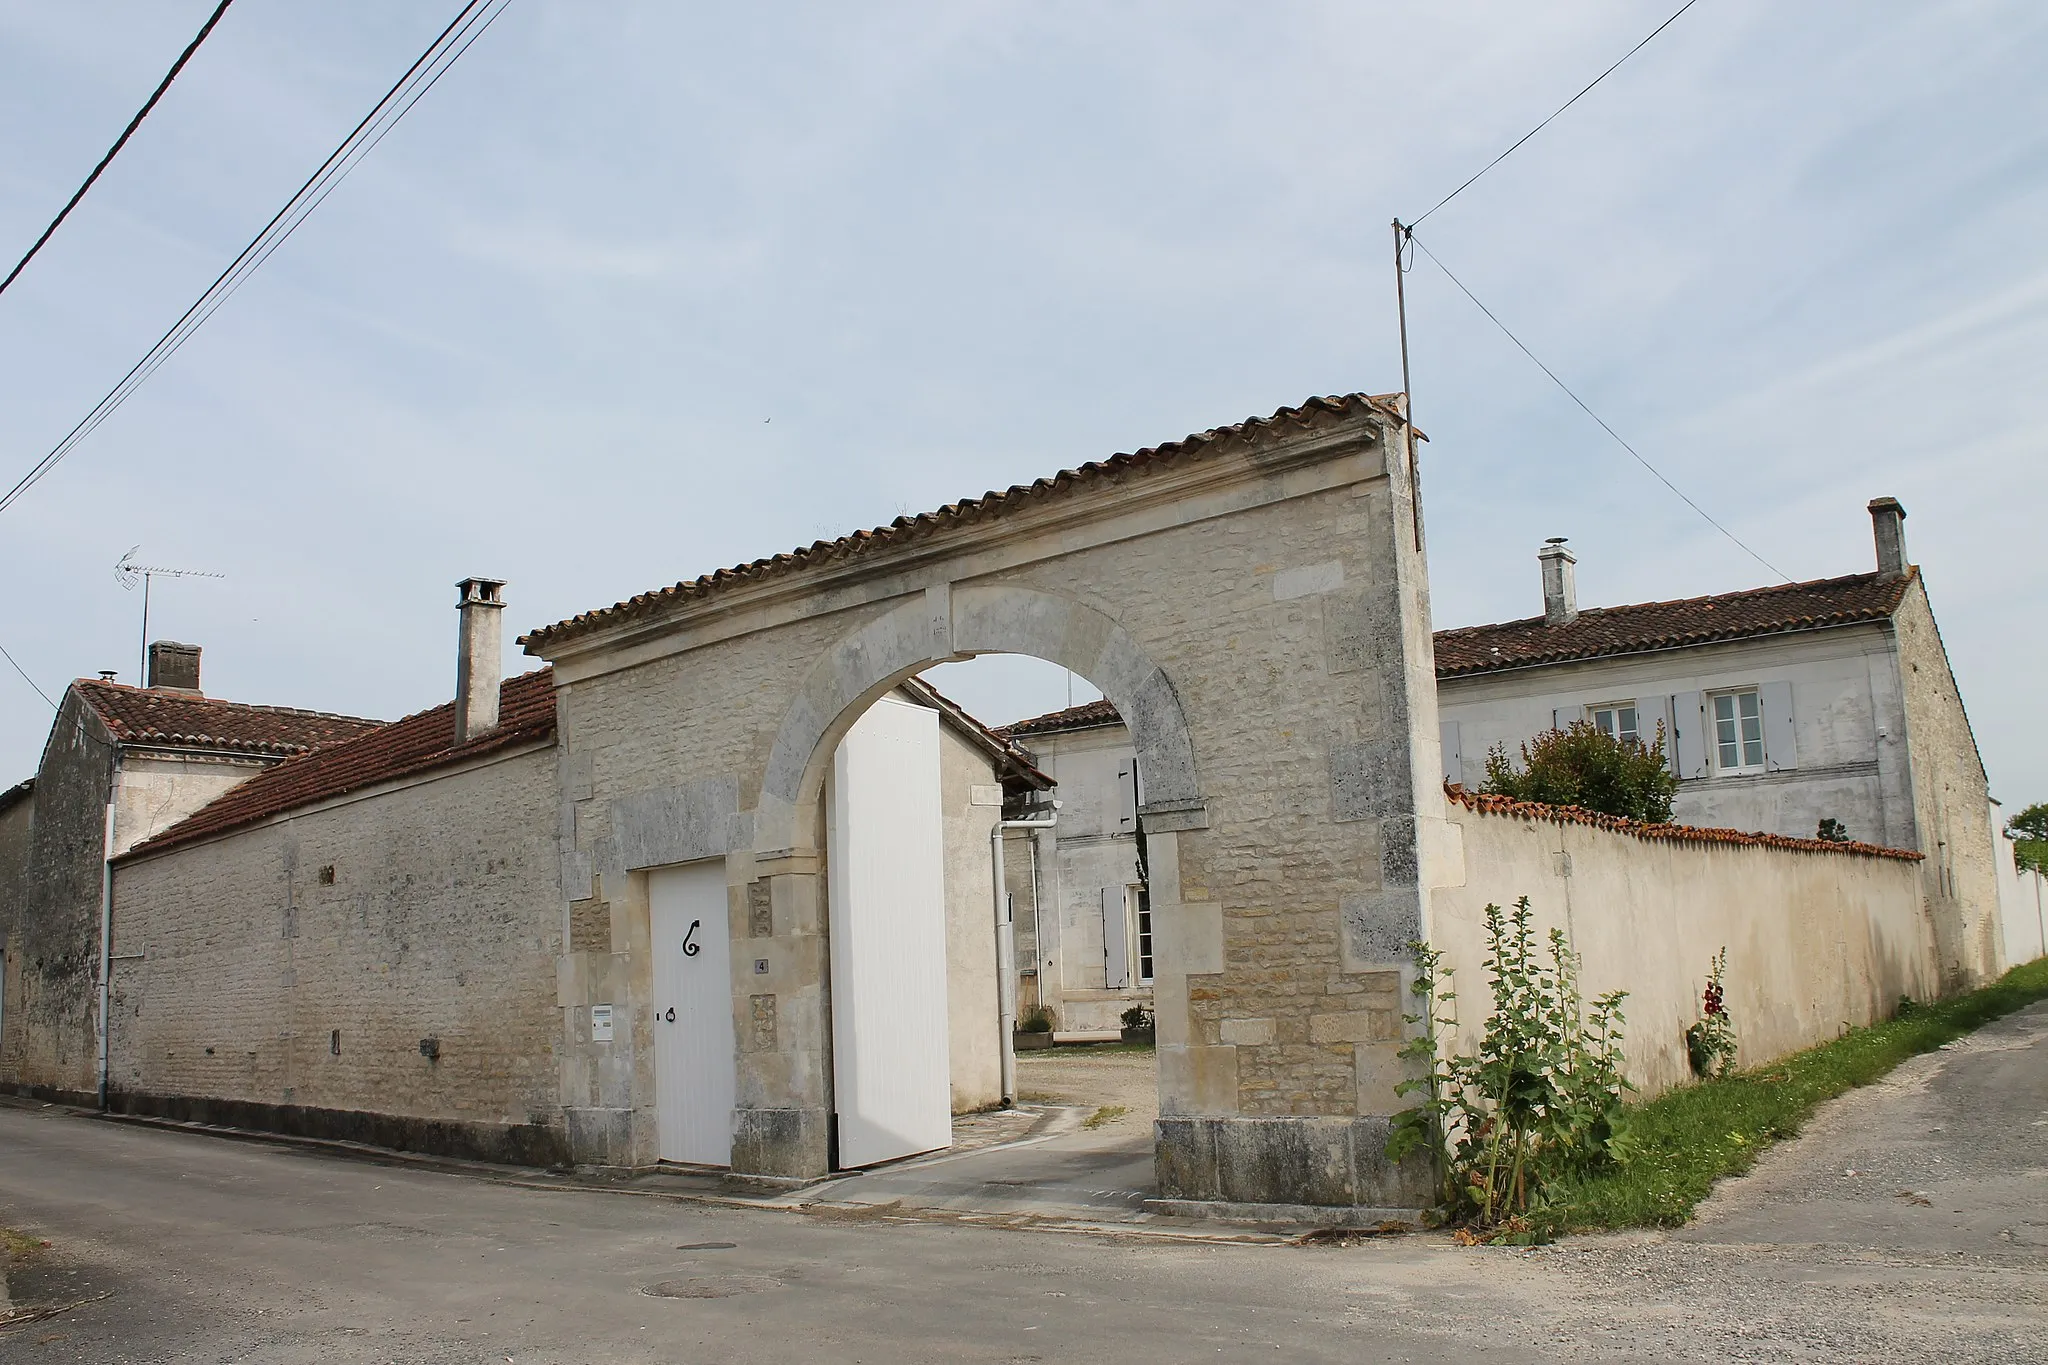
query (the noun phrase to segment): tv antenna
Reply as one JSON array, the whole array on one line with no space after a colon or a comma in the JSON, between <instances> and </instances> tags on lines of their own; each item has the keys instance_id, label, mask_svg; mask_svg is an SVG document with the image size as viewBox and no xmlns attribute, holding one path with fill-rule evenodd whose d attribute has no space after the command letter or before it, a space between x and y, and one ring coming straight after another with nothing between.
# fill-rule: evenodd
<instances>
[{"instance_id":1,"label":"tv antenna","mask_svg":"<svg viewBox=\"0 0 2048 1365\"><path fill-rule=\"evenodd\" d=\"M146 686L148 682L147 663L148 658L149 608L153 577L225 579L225 573L138 564L134 560L140 548L139 544L129 550L114 567L115 576L124 589L132 591L139 580L143 589L140 662L138 672L138 686Z\"/></svg>"}]
</instances>

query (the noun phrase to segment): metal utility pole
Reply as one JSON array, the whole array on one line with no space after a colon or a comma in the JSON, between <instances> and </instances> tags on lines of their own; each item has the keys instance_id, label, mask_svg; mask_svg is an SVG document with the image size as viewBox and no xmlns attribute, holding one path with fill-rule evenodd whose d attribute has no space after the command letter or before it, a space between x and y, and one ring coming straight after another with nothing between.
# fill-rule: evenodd
<instances>
[{"instance_id":1,"label":"metal utility pole","mask_svg":"<svg viewBox=\"0 0 2048 1365\"><path fill-rule=\"evenodd\" d=\"M1403 255L1411 236L1411 230L1397 218L1392 221L1394 237L1394 262L1396 269L1397 311L1402 378L1404 433L1404 452L1410 486L1414 541L1416 550L1421 551L1419 467L1414 437L1413 406L1405 305L1405 271Z\"/></svg>"},{"instance_id":2,"label":"metal utility pole","mask_svg":"<svg viewBox=\"0 0 2048 1365\"><path fill-rule=\"evenodd\" d=\"M200 578L223 579L225 574L206 571L136 564L133 558L140 549L139 544L125 554L115 567L115 574L122 587L132 591L139 579L143 588L140 653L137 686L146 686L148 682L149 611L152 579L157 576L172 578Z\"/></svg>"}]
</instances>

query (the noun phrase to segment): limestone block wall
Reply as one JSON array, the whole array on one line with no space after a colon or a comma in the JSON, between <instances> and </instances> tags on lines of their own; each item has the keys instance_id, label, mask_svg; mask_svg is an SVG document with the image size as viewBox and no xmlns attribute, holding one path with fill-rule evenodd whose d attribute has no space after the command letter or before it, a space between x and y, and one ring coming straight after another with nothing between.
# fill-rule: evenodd
<instances>
[{"instance_id":1,"label":"limestone block wall","mask_svg":"<svg viewBox=\"0 0 2048 1365\"><path fill-rule=\"evenodd\" d=\"M1900 683L1905 703L1908 745L1921 850L1928 856L1922 870L1933 918L1945 990L1968 990L1997 974L1999 959L1997 856L1988 782L1962 700L1921 579L1916 573L1893 617Z\"/></svg>"},{"instance_id":2,"label":"limestone block wall","mask_svg":"<svg viewBox=\"0 0 2048 1365\"><path fill-rule=\"evenodd\" d=\"M511 753L332 802L205 842L115 864L111 1086L117 1108L234 1121L498 1159L551 1162L564 1156L556 1062L560 1025L554 982L561 935L555 753L544 747Z\"/></svg>"},{"instance_id":3,"label":"limestone block wall","mask_svg":"<svg viewBox=\"0 0 2048 1365\"><path fill-rule=\"evenodd\" d=\"M0 937L7 938L11 989L0 1054L0 1084L80 1100L95 1099L97 1088L97 979L100 907L107 835L107 809L114 782L115 756L112 738L74 691L65 693L39 766L24 872L14 898L0 906Z\"/></svg>"},{"instance_id":4,"label":"limestone block wall","mask_svg":"<svg viewBox=\"0 0 2048 1365\"><path fill-rule=\"evenodd\" d=\"M1727 948L1726 999L1739 1033L1741 1066L1755 1065L1891 1015L1902 995L1928 1000L1937 990L1931 930L1922 905L1920 862L1903 858L1698 840L1652 839L1564 820L1485 812L1451 800L1446 809L1462 843L1463 883L1439 888L1432 897L1429 940L1456 972L1462 1049L1476 1045L1486 1006L1484 907L1529 895L1541 928L1560 927L1583 960L1582 995L1625 989L1628 1076L1647 1097L1691 1078L1683 1031L1700 1018L1701 993L1714 955Z\"/></svg>"}]
</instances>

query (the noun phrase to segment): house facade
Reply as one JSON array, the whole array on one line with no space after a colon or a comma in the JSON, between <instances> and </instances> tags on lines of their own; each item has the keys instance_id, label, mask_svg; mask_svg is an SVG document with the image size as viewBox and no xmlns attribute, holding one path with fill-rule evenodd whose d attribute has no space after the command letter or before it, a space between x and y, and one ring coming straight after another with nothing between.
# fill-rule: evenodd
<instances>
[{"instance_id":1,"label":"house facade","mask_svg":"<svg viewBox=\"0 0 2048 1365\"><path fill-rule=\"evenodd\" d=\"M1673 822L1808 838L1821 834L1921 852L1926 905L1946 990L1973 985L2003 970L1995 832L1987 780L1919 568L1906 557L1902 506L1882 497L1869 504L1877 557L1876 571L1687 600L1580 609L1576 599L1573 556L1561 540L1540 550L1545 614L1511 622L1439 631L1435 637L1442 753L1447 779L1477 788L1494 747L1517 760L1521 744L1541 732L1586 720L1606 732L1652 744L1661 733L1667 762L1679 780Z\"/></svg>"},{"instance_id":2,"label":"house facade","mask_svg":"<svg viewBox=\"0 0 2048 1365\"><path fill-rule=\"evenodd\" d=\"M149 649L148 686L131 687L103 678L74 681L62 698L36 774L0 798L0 1083L43 1095L96 1100L103 1085L102 984L116 965L104 931L113 858L194 813L225 793L288 760L374 730L382 722L318 712L229 702L205 696L200 687L200 649L158 641Z\"/></svg>"},{"instance_id":3,"label":"house facade","mask_svg":"<svg viewBox=\"0 0 2048 1365\"><path fill-rule=\"evenodd\" d=\"M1137 1007L1152 1011L1157 952L1139 817L1143 794L1135 747L1113 705L1104 699L1003 727L1000 733L1024 747L1053 782L1058 806L1048 827L1011 829L1006 836L1006 878L1017 928L1018 995L1023 1016L1041 1005L1051 1012L1055 1034L1069 1037L1118 1032L1125 1012Z\"/></svg>"}]
</instances>

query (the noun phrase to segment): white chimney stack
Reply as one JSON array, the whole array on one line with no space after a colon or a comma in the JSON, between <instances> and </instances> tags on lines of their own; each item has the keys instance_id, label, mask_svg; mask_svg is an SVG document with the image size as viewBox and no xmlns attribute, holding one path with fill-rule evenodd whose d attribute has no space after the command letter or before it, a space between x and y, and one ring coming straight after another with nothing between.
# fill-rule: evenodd
<instances>
[{"instance_id":1,"label":"white chimney stack","mask_svg":"<svg viewBox=\"0 0 2048 1365\"><path fill-rule=\"evenodd\" d=\"M1566 537L1550 538L1539 551L1546 626L1568 624L1577 618L1575 575L1575 557L1566 547Z\"/></svg>"},{"instance_id":2,"label":"white chimney stack","mask_svg":"<svg viewBox=\"0 0 2048 1365\"><path fill-rule=\"evenodd\" d=\"M455 744L460 745L496 729L499 722L499 706L502 677L502 580L472 577L458 583L460 616L455 715Z\"/></svg>"},{"instance_id":3,"label":"white chimney stack","mask_svg":"<svg viewBox=\"0 0 2048 1365\"><path fill-rule=\"evenodd\" d=\"M1880 497L1870 501L1867 506L1872 519L1878 574L1887 579L1905 574L1909 565L1903 529L1906 511L1894 497Z\"/></svg>"}]
</instances>

